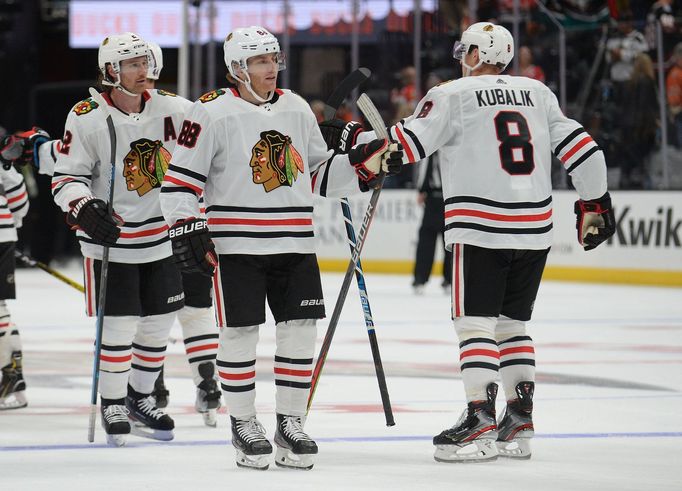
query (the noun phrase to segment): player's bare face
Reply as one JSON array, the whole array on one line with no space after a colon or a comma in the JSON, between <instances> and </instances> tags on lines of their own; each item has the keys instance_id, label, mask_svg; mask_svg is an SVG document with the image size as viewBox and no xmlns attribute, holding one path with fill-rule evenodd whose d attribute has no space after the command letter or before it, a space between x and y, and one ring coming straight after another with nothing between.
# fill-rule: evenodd
<instances>
[{"instance_id":1,"label":"player's bare face","mask_svg":"<svg viewBox=\"0 0 682 491\"><path fill-rule=\"evenodd\" d=\"M146 56L141 56L120 62L120 73L121 85L130 92L136 94L142 94L148 87L147 77L148 63Z\"/></svg>"},{"instance_id":2,"label":"player's bare face","mask_svg":"<svg viewBox=\"0 0 682 491\"><path fill-rule=\"evenodd\" d=\"M276 86L279 67L276 54L265 54L249 58L247 62L248 66L248 71L252 88L256 94L263 98L267 98L268 94L276 89Z\"/></svg>"}]
</instances>

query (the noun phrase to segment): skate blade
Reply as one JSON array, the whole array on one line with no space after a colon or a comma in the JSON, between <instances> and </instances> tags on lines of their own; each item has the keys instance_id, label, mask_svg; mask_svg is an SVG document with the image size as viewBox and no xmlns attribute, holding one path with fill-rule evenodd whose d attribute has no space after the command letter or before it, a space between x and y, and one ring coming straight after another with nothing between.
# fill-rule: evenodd
<instances>
[{"instance_id":1,"label":"skate blade","mask_svg":"<svg viewBox=\"0 0 682 491\"><path fill-rule=\"evenodd\" d=\"M312 454L295 454L289 449L278 447L275 459L275 463L278 467L302 470L311 470L314 465Z\"/></svg>"},{"instance_id":2,"label":"skate blade","mask_svg":"<svg viewBox=\"0 0 682 491\"><path fill-rule=\"evenodd\" d=\"M121 447L125 446L127 442L127 438L128 434L106 434L106 441L109 446Z\"/></svg>"},{"instance_id":3,"label":"skate blade","mask_svg":"<svg viewBox=\"0 0 682 491\"><path fill-rule=\"evenodd\" d=\"M459 463L468 462L472 463L481 462L489 462L497 460L498 454L498 449L495 444L495 440L489 439L481 439L462 445L436 445L436 449L434 455L434 459L439 462L450 463Z\"/></svg>"},{"instance_id":4,"label":"skate blade","mask_svg":"<svg viewBox=\"0 0 682 491\"><path fill-rule=\"evenodd\" d=\"M23 390L19 392L14 392L10 394L0 401L0 410L7 410L18 409L22 408L27 407L28 403Z\"/></svg>"},{"instance_id":5,"label":"skate blade","mask_svg":"<svg viewBox=\"0 0 682 491\"><path fill-rule=\"evenodd\" d=\"M496 441L499 456L501 457L522 460L527 460L531 458L530 439L528 438L517 438L510 441Z\"/></svg>"},{"instance_id":6,"label":"skate blade","mask_svg":"<svg viewBox=\"0 0 682 491\"><path fill-rule=\"evenodd\" d=\"M240 451L236 449L236 463L238 467L246 468L255 470L259 470L263 471L269 469L269 463L268 458L269 454L257 455L247 455Z\"/></svg>"},{"instance_id":7,"label":"skate blade","mask_svg":"<svg viewBox=\"0 0 682 491\"><path fill-rule=\"evenodd\" d=\"M203 419L205 425L211 427L217 427L217 409L209 409L209 410L201 412L200 413Z\"/></svg>"},{"instance_id":8,"label":"skate blade","mask_svg":"<svg viewBox=\"0 0 682 491\"><path fill-rule=\"evenodd\" d=\"M131 434L142 437L162 441L170 441L174 439L174 434L173 430L159 430L150 428L143 424L136 421L131 420Z\"/></svg>"}]
</instances>

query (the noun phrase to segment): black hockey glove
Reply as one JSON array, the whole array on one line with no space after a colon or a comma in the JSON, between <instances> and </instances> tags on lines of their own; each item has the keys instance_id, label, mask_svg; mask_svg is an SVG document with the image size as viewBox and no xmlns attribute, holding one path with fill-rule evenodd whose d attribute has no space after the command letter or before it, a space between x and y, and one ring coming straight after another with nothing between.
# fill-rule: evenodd
<instances>
[{"instance_id":1,"label":"black hockey glove","mask_svg":"<svg viewBox=\"0 0 682 491\"><path fill-rule=\"evenodd\" d=\"M576 216L576 224L578 239L579 243L583 246L585 251L591 250L595 248L614 234L616 229L614 212L613 212L609 193L607 191L602 197L592 200L579 200L575 202L574 209Z\"/></svg>"},{"instance_id":2,"label":"black hockey glove","mask_svg":"<svg viewBox=\"0 0 682 491\"><path fill-rule=\"evenodd\" d=\"M358 135L363 131L363 127L360 123L353 121L347 122L340 119L331 119L319 123L320 130L329 149L334 150L335 153L347 154L355 143Z\"/></svg>"},{"instance_id":3,"label":"black hockey glove","mask_svg":"<svg viewBox=\"0 0 682 491\"><path fill-rule=\"evenodd\" d=\"M49 134L40 128L34 127L26 131L20 132L4 137L0 143L0 160L5 170L8 170L12 164L18 168L25 165L30 165L39 166L38 159L38 147L50 139Z\"/></svg>"},{"instance_id":4,"label":"black hockey glove","mask_svg":"<svg viewBox=\"0 0 682 491\"><path fill-rule=\"evenodd\" d=\"M116 243L120 235L120 230L119 226L123 225L123 221L115 212L113 217L108 214L107 205L104 201L93 196L87 196L73 201L69 204L71 208L66 217L67 223L74 229L81 229L98 244L103 245L112 245Z\"/></svg>"},{"instance_id":5,"label":"black hockey glove","mask_svg":"<svg viewBox=\"0 0 682 491\"><path fill-rule=\"evenodd\" d=\"M183 220L178 220L169 230L169 235L176 264L182 272L197 272L211 277L218 262L215 247L210 237L207 220L193 217Z\"/></svg>"},{"instance_id":6,"label":"black hockey glove","mask_svg":"<svg viewBox=\"0 0 682 491\"><path fill-rule=\"evenodd\" d=\"M352 148L348 153L349 161L353 166L363 188L363 184L369 188L373 188L378 184L379 173L384 172L387 176L398 174L402 166L403 151L401 144L389 143L383 139L377 139L365 144L360 144Z\"/></svg>"}]
</instances>

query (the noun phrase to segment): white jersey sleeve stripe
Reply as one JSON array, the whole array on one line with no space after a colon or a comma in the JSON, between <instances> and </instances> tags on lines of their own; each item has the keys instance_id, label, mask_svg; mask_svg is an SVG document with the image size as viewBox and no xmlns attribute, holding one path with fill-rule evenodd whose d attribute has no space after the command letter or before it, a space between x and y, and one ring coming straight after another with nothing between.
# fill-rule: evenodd
<instances>
[{"instance_id":1,"label":"white jersey sleeve stripe","mask_svg":"<svg viewBox=\"0 0 682 491\"><path fill-rule=\"evenodd\" d=\"M578 136L586 132L583 127L579 127L573 131L558 144L554 150L554 154L558 157L562 152L565 147Z\"/></svg>"},{"instance_id":2,"label":"white jersey sleeve stripe","mask_svg":"<svg viewBox=\"0 0 682 491\"><path fill-rule=\"evenodd\" d=\"M601 149L595 145L585 152L566 169L569 174L576 168L597 152L600 152ZM603 156L602 159L603 161Z\"/></svg>"},{"instance_id":3,"label":"white jersey sleeve stripe","mask_svg":"<svg viewBox=\"0 0 682 491\"><path fill-rule=\"evenodd\" d=\"M396 135L398 140L402 145L409 162L409 163L413 163L417 161L412 150L410 146L406 140L399 126L401 125L394 126Z\"/></svg>"},{"instance_id":4,"label":"white jersey sleeve stripe","mask_svg":"<svg viewBox=\"0 0 682 491\"><path fill-rule=\"evenodd\" d=\"M403 120L399 124L400 127L407 137L408 136L418 152L419 158L421 160L426 158L426 154L424 148L419 140L414 133L403 125Z\"/></svg>"}]
</instances>

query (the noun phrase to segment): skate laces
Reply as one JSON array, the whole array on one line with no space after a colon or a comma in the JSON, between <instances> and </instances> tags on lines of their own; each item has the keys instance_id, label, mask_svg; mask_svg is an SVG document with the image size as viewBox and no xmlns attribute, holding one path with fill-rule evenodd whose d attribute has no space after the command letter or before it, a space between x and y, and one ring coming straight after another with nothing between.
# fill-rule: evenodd
<instances>
[{"instance_id":1,"label":"skate laces","mask_svg":"<svg viewBox=\"0 0 682 491\"><path fill-rule=\"evenodd\" d=\"M129 411L125 406L121 405L117 405L108 405L103 408L103 414L106 419L109 423L126 422L128 421L128 417Z\"/></svg>"},{"instance_id":2,"label":"skate laces","mask_svg":"<svg viewBox=\"0 0 682 491\"><path fill-rule=\"evenodd\" d=\"M156 407L154 398L152 396L148 396L137 400L137 407L146 414L157 420L164 416L165 414L162 410Z\"/></svg>"},{"instance_id":3,"label":"skate laces","mask_svg":"<svg viewBox=\"0 0 682 491\"><path fill-rule=\"evenodd\" d=\"M258 440L264 440L265 430L261 423L257 419L255 416L247 420L236 420L236 425L239 436L248 443Z\"/></svg>"},{"instance_id":4,"label":"skate laces","mask_svg":"<svg viewBox=\"0 0 682 491\"><path fill-rule=\"evenodd\" d=\"M312 439L304 432L302 419L300 417L290 416L284 416L283 418L282 427L284 434L288 437L293 440L305 440L312 441Z\"/></svg>"}]
</instances>

